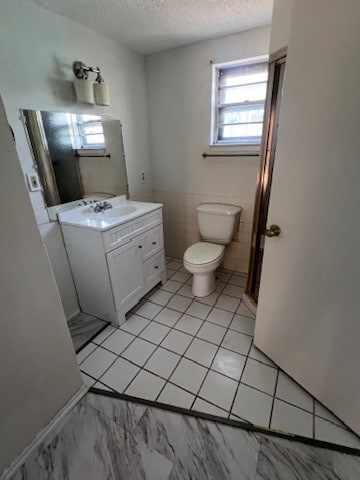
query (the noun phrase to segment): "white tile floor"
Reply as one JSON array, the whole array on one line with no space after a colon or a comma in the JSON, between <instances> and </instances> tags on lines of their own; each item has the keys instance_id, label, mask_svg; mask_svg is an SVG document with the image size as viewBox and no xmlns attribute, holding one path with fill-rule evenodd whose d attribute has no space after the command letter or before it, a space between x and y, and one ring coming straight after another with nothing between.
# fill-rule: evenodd
<instances>
[{"instance_id":1,"label":"white tile floor","mask_svg":"<svg viewBox=\"0 0 360 480\"><path fill-rule=\"evenodd\" d=\"M340 421L290 378L285 374L253 345L254 317L241 301L247 279L242 275L222 270L217 271L218 282L216 292L205 298L194 298L191 291L191 277L178 259L167 259L167 282L153 291L138 305L119 329L109 326L79 353L77 357L87 385L114 391L237 420L243 420L265 427L354 447L360 449L360 440Z\"/></svg>"}]
</instances>

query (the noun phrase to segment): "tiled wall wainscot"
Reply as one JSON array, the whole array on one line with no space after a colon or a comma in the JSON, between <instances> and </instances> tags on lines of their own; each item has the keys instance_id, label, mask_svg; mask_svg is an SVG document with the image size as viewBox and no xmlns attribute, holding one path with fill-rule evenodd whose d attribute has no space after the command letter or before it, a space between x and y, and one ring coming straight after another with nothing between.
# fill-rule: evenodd
<instances>
[{"instance_id":1,"label":"tiled wall wainscot","mask_svg":"<svg viewBox=\"0 0 360 480\"><path fill-rule=\"evenodd\" d=\"M234 197L210 195L197 195L181 193L160 191L155 191L154 196L154 201L165 204L163 209L165 246L166 254L174 257L181 258L188 246L200 241L200 236L198 227L196 207L201 203L209 202L212 203L224 203L242 206L242 211L238 230L235 234L232 243L226 247L224 262L222 266L227 269L239 272L247 273L250 253L251 234L253 211L253 202L240 197Z\"/></svg>"}]
</instances>

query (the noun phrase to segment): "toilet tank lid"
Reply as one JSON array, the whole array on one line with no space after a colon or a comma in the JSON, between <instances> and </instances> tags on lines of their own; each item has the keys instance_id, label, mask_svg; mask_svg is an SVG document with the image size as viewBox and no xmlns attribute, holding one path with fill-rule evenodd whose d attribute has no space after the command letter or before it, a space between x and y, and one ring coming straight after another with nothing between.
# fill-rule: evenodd
<instances>
[{"instance_id":1,"label":"toilet tank lid","mask_svg":"<svg viewBox=\"0 0 360 480\"><path fill-rule=\"evenodd\" d=\"M203 203L198 206L197 209L198 212L217 215L235 215L239 214L242 210L242 208L238 206L225 204L209 203Z\"/></svg>"}]
</instances>

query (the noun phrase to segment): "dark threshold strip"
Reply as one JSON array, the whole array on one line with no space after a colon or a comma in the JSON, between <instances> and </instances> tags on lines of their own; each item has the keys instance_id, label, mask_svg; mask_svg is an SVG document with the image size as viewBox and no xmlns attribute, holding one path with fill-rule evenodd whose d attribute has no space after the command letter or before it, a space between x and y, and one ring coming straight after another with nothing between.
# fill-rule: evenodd
<instances>
[{"instance_id":1,"label":"dark threshold strip","mask_svg":"<svg viewBox=\"0 0 360 480\"><path fill-rule=\"evenodd\" d=\"M105 396L143 405L176 413L210 421L242 429L247 431L260 433L266 435L284 439L291 441L305 444L320 448L327 449L360 457L360 450L355 448L339 445L324 441L305 437L298 435L285 433L278 431L231 419L229 419L201 412L199 412L150 400L143 399L115 392L106 391L92 387L90 387L88 392L98 395Z\"/></svg>"},{"instance_id":2,"label":"dark threshold strip","mask_svg":"<svg viewBox=\"0 0 360 480\"><path fill-rule=\"evenodd\" d=\"M96 338L100 333L108 327L108 326L112 324L108 322L95 333L82 345L76 349L75 353L77 354Z\"/></svg>"}]
</instances>

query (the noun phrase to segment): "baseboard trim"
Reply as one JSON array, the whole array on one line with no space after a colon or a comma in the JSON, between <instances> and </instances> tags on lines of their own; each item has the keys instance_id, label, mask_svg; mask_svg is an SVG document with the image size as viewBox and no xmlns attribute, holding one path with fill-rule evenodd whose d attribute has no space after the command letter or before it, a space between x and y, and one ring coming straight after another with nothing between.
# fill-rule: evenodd
<instances>
[{"instance_id":1,"label":"baseboard trim","mask_svg":"<svg viewBox=\"0 0 360 480\"><path fill-rule=\"evenodd\" d=\"M0 476L0 480L9 480L14 475L15 475L20 468L41 444L45 445L49 444L54 437L59 432L62 422L69 413L75 406L87 393L89 389L87 386L83 385L75 394L49 422L47 426L42 429L36 436L30 444L25 447L21 454L18 455L8 468L5 469Z\"/></svg>"}]
</instances>

